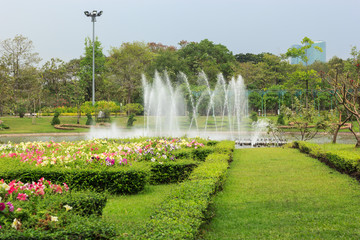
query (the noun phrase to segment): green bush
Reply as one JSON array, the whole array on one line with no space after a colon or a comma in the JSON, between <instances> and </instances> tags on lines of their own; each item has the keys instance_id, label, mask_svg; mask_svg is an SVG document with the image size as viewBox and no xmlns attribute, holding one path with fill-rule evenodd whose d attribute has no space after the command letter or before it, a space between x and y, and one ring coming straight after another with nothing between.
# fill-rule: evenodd
<instances>
[{"instance_id":1,"label":"green bush","mask_svg":"<svg viewBox=\"0 0 360 240\"><path fill-rule=\"evenodd\" d=\"M282 113L278 115L277 122L278 125L285 125L284 114Z\"/></svg>"},{"instance_id":2,"label":"green bush","mask_svg":"<svg viewBox=\"0 0 360 240\"><path fill-rule=\"evenodd\" d=\"M113 239L117 235L115 227L111 224L102 220L98 217L94 216L84 217L77 215L70 215L67 219L67 224L65 228L56 231L52 230L40 229L28 229L20 231L16 230L12 228L8 229L1 229L0 234L0 239L5 240L23 239L30 240L47 240L51 239L66 240L72 239L76 240L95 239Z\"/></svg>"},{"instance_id":3,"label":"green bush","mask_svg":"<svg viewBox=\"0 0 360 240\"><path fill-rule=\"evenodd\" d=\"M136 121L135 116L135 114L130 114L127 121L127 127L132 127L134 122Z\"/></svg>"},{"instance_id":4,"label":"green bush","mask_svg":"<svg viewBox=\"0 0 360 240\"><path fill-rule=\"evenodd\" d=\"M173 152L174 155L176 159L192 159L196 161L205 161L206 158L209 154L214 152L215 151L214 147L204 146L205 147L197 148L198 149L190 148L186 148L177 150Z\"/></svg>"},{"instance_id":5,"label":"green bush","mask_svg":"<svg viewBox=\"0 0 360 240\"><path fill-rule=\"evenodd\" d=\"M326 151L324 150L317 144L301 141L294 142L294 147L299 149L302 152L326 162L333 167L342 172L345 172L349 174L352 174L356 172L360 172L360 156L351 152L343 151L334 151L336 150Z\"/></svg>"},{"instance_id":6,"label":"green bush","mask_svg":"<svg viewBox=\"0 0 360 240\"><path fill-rule=\"evenodd\" d=\"M258 121L258 117L256 112L252 112L250 116L250 118L252 121L253 122L257 122Z\"/></svg>"},{"instance_id":7,"label":"green bush","mask_svg":"<svg viewBox=\"0 0 360 240\"><path fill-rule=\"evenodd\" d=\"M106 205L107 199L106 195L102 193L92 192L88 191L86 192L70 191L62 201L62 205L68 205L72 207L71 211L83 216L89 216L93 214L100 216L102 215L103 209Z\"/></svg>"},{"instance_id":8,"label":"green bush","mask_svg":"<svg viewBox=\"0 0 360 240\"><path fill-rule=\"evenodd\" d=\"M67 183L71 189L80 190L86 189L100 192L107 191L112 194L134 194L144 189L146 183L148 182L149 170L143 167L132 166L132 167L117 168L109 169L105 168L99 169L72 169L50 168L43 167L39 168L30 167L28 168L21 167L16 169L5 169L0 172L0 179L4 179L6 181L11 181L15 179L25 182L29 182L36 181L42 177L55 183Z\"/></svg>"},{"instance_id":9,"label":"green bush","mask_svg":"<svg viewBox=\"0 0 360 240\"><path fill-rule=\"evenodd\" d=\"M59 112L55 112L54 115L53 120L52 118L51 125L55 126L53 125L59 125L60 124L60 120L59 119L60 113Z\"/></svg>"},{"instance_id":10,"label":"green bush","mask_svg":"<svg viewBox=\"0 0 360 240\"><path fill-rule=\"evenodd\" d=\"M91 113L88 113L86 114L87 118L86 125L94 125L95 123L92 117Z\"/></svg>"},{"instance_id":11,"label":"green bush","mask_svg":"<svg viewBox=\"0 0 360 240\"><path fill-rule=\"evenodd\" d=\"M232 157L234 146L234 142L226 141L217 143L214 148L217 152L208 155L203 163L193 170L189 177L189 180L182 183L175 189L171 193L155 212L147 224L136 233L134 233L134 238L139 239L196 239L200 225L207 219L206 213L213 195L221 187L224 182L229 162ZM190 151L183 151L177 153L184 155L193 153Z\"/></svg>"},{"instance_id":12,"label":"green bush","mask_svg":"<svg viewBox=\"0 0 360 240\"><path fill-rule=\"evenodd\" d=\"M0 130L3 129L10 129L10 127L3 123L1 123L0 126Z\"/></svg>"},{"instance_id":13,"label":"green bush","mask_svg":"<svg viewBox=\"0 0 360 240\"><path fill-rule=\"evenodd\" d=\"M188 177L193 170L197 166L196 162L189 160L181 160L183 161L167 162L162 163L156 162L151 164L151 169L150 184L164 184L180 182L188 178Z\"/></svg>"}]
</instances>

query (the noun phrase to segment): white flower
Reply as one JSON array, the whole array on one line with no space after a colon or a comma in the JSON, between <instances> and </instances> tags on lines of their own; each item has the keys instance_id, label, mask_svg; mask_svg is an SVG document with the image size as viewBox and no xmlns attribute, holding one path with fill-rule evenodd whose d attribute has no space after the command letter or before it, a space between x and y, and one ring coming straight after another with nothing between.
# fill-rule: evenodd
<instances>
[{"instance_id":1,"label":"white flower","mask_svg":"<svg viewBox=\"0 0 360 240\"><path fill-rule=\"evenodd\" d=\"M64 207L66 210L67 211L71 210L72 208L72 207L68 205L64 205Z\"/></svg>"},{"instance_id":2,"label":"white flower","mask_svg":"<svg viewBox=\"0 0 360 240\"><path fill-rule=\"evenodd\" d=\"M151 161L154 162L157 160L155 158L151 158Z\"/></svg>"},{"instance_id":3,"label":"white flower","mask_svg":"<svg viewBox=\"0 0 360 240\"><path fill-rule=\"evenodd\" d=\"M4 183L0 185L0 187L6 190L7 191L11 188L5 183Z\"/></svg>"},{"instance_id":4,"label":"white flower","mask_svg":"<svg viewBox=\"0 0 360 240\"><path fill-rule=\"evenodd\" d=\"M17 230L21 227L21 225L20 221L15 218L13 221L12 226L14 228Z\"/></svg>"},{"instance_id":5,"label":"white flower","mask_svg":"<svg viewBox=\"0 0 360 240\"><path fill-rule=\"evenodd\" d=\"M51 221L57 222L58 221L58 217L55 216L51 216Z\"/></svg>"}]
</instances>

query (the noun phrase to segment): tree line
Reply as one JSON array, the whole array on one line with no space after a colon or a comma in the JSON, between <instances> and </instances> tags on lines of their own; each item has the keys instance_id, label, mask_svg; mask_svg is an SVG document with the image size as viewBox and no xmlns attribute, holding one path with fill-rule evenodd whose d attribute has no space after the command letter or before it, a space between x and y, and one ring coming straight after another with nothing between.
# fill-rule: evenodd
<instances>
[{"instance_id":1,"label":"tree line","mask_svg":"<svg viewBox=\"0 0 360 240\"><path fill-rule=\"evenodd\" d=\"M330 78L335 74L354 76L359 69L357 65L360 54L355 47L351 51L351 58L345 60L335 56L327 62L316 62L310 65L295 64L291 65L287 60L294 52L289 51L279 56L271 53L244 53L234 54L224 45L215 43L207 39L197 42L182 41L176 46L168 46L160 43L128 42L112 48L105 55L100 41L96 38L95 45L95 77L96 101L112 101L120 105L136 103L143 104L141 83L142 73L149 79L153 78L155 71L162 72L166 71L172 83L177 84L177 77L180 72L186 74L192 89L197 92L199 88L197 81L199 72L204 72L207 76L211 87L215 86L218 74L222 73L227 81L233 76L241 75L247 87L249 96L249 105L252 111L265 110L276 112L282 105L289 106L293 103L294 96L307 102L307 98L312 98L319 111L332 108L332 101L336 102L334 86ZM34 48L32 41L23 35L18 35L13 38L1 41L0 48L0 114L16 114L21 111L32 112L37 112L46 107L77 107L92 99L92 62L93 44L89 38L85 39L83 56L66 62L58 58L53 58L39 67L41 58ZM309 42L304 42L303 47L309 46Z\"/></svg>"}]
</instances>

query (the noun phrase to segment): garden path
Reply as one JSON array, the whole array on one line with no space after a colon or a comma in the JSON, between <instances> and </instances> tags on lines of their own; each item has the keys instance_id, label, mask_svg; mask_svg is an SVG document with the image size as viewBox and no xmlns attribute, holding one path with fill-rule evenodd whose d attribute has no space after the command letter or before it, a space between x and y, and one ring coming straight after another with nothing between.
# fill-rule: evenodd
<instances>
[{"instance_id":1,"label":"garden path","mask_svg":"<svg viewBox=\"0 0 360 240\"><path fill-rule=\"evenodd\" d=\"M203 227L202 231L204 239L360 239L360 186L358 182L348 176L337 172L315 159L306 156L295 149L271 148L256 148L254 149L240 149L235 151L234 158L228 173L228 177L223 191L216 196L214 202L215 216L209 224Z\"/></svg>"}]
</instances>

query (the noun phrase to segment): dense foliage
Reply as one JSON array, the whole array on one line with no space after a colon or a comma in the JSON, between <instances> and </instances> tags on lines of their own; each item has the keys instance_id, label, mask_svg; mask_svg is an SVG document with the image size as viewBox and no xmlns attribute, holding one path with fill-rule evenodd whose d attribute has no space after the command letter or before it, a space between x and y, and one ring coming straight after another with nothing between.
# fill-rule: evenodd
<instances>
[{"instance_id":1,"label":"dense foliage","mask_svg":"<svg viewBox=\"0 0 360 240\"><path fill-rule=\"evenodd\" d=\"M95 77L96 101L111 101L115 104L107 106L98 104L95 109L82 107L82 113L95 112L104 107L111 112L125 111L129 114L141 112L142 107L133 108L135 102L143 105L141 85L141 75L145 74L150 80L156 70L160 72L167 72L173 84L179 84L181 80L177 77L179 73L185 73L190 83L190 88L195 92L199 91L198 74L204 71L207 76L211 87L215 86L218 73L222 73L227 81L234 75L242 74L249 91L249 103L252 110L270 111L275 113L283 105L290 107L295 96L307 102L314 101L317 110L326 110L334 107L335 101L332 97L327 80L331 72L335 70L339 73L349 73L351 77L356 73L359 55L355 47L352 51L352 58L344 60L334 57L326 63L317 62L304 66L300 64L291 65L284 58L297 55L307 61L306 49L295 50L290 48L287 53L279 56L269 53L254 54L250 53L233 53L225 46L206 39L199 42L193 42L181 41L178 47L164 45L160 43L146 43L140 42L124 43L119 47L112 47L109 53L105 54L99 41L95 40L95 62L96 70ZM54 58L47 62L41 67L37 67L40 59L33 46L32 41L21 35L17 35L12 39L7 39L1 42L0 88L0 115L7 114L23 114L23 112L37 112L46 108L67 107L66 112L77 113L86 101L90 101L92 96L91 86L92 82L92 52L93 44L88 37L85 41L84 56L67 62ZM309 38L304 38L305 42L303 48L308 48L312 42ZM16 51L22 48L26 51ZM9 52L5 49L14 51Z\"/></svg>"}]
</instances>

